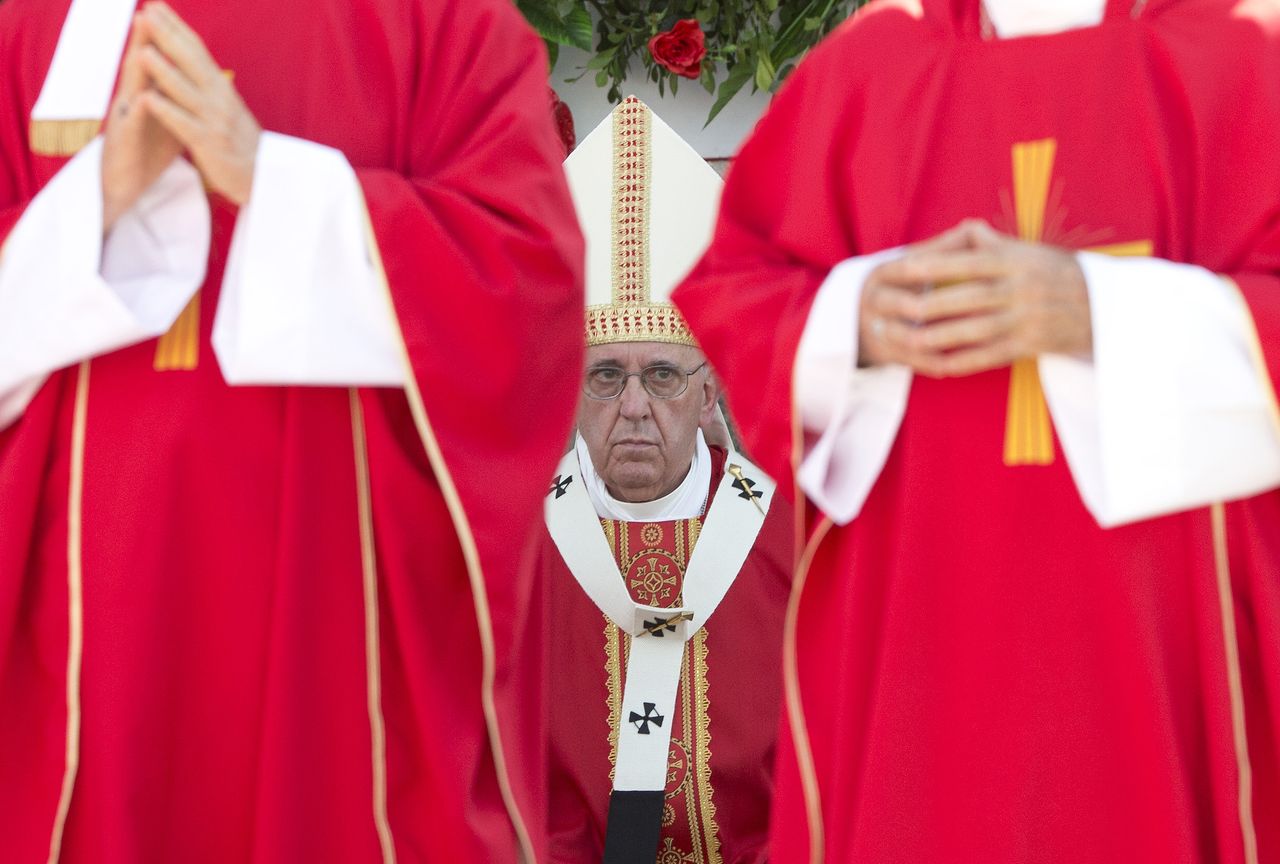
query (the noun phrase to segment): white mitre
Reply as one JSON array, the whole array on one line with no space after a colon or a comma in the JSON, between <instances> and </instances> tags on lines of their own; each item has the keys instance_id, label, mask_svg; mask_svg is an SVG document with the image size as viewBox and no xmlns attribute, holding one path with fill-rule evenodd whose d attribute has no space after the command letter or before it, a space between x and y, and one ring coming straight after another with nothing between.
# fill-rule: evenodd
<instances>
[{"instance_id":1,"label":"white mitre","mask_svg":"<svg viewBox=\"0 0 1280 864\"><path fill-rule=\"evenodd\" d=\"M588 345L630 341L696 344L686 324L669 300L671 293L708 247L714 230L723 181L701 156L642 102L629 96L583 140L565 162L565 170L586 241L586 336Z\"/></svg>"},{"instance_id":2,"label":"white mitre","mask_svg":"<svg viewBox=\"0 0 1280 864\"><path fill-rule=\"evenodd\" d=\"M1022 36L1042 35L1097 25L1101 22L1105 14L1107 0L983 0L989 20L1000 38L1014 38Z\"/></svg>"}]
</instances>

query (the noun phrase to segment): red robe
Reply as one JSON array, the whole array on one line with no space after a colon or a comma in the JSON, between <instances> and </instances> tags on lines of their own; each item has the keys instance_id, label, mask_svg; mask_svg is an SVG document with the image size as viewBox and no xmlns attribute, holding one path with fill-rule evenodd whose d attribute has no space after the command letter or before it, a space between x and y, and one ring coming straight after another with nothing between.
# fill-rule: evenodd
<instances>
[{"instance_id":1,"label":"red robe","mask_svg":"<svg viewBox=\"0 0 1280 864\"><path fill-rule=\"evenodd\" d=\"M780 661L782 621L789 589L793 541L789 507L772 506L744 566L708 625L688 643L676 707L658 862L702 861L706 864L759 864L767 859L768 824L778 712L781 699ZM544 534L538 560L549 600L549 620L560 622L549 645L548 679L551 860L560 864L586 864L601 861L630 639L597 608L568 569L550 536ZM629 574L628 587L635 602L664 607L678 606L685 569L696 545L702 519L655 522L600 520L617 562ZM713 446L712 497L723 475L726 452ZM655 569L650 560L657 561L657 580L639 577ZM660 569L671 567L669 582Z\"/></svg>"},{"instance_id":2,"label":"red robe","mask_svg":"<svg viewBox=\"0 0 1280 864\"><path fill-rule=\"evenodd\" d=\"M264 128L333 146L345 152L360 178L413 374L409 391L226 386L210 347L210 332L236 212L215 199L209 277L200 295L197 364L189 371L160 371L155 340L53 374L22 417L0 435L0 857L7 862L44 862L58 844L64 862L345 862L410 861L507 862L544 849L540 709L537 668L517 669L512 652L536 659L540 629L527 616L532 576L517 574L571 420L581 359L581 242L560 164L562 151L546 106L545 53L506 0L322 0L306 4L174 0L173 7L201 34ZM0 12L0 241L65 160L30 152L27 120L47 72L68 4L9 0Z\"/></svg>"},{"instance_id":3,"label":"red robe","mask_svg":"<svg viewBox=\"0 0 1280 864\"><path fill-rule=\"evenodd\" d=\"M859 517L834 530L814 513L787 636L787 716L774 825L773 861L890 862L1278 862L1280 852L1280 493L1103 530L1084 508L1058 444L1051 465L1005 467L1002 457L1011 371L1001 369L956 380L915 378L899 436ZM714 244L675 298L725 382L750 449L766 470L787 477L793 457L791 370L813 295L832 267L848 257L922 240L974 216L1014 233L1011 151L1022 142L1057 140L1044 240L1080 246L1149 241L1155 256L1204 266L1234 278L1249 303L1272 379L1280 375L1280 20L1273 4L1199 0L1113 0L1100 27L1001 42L984 38L977 0L875 3L817 49L780 94L731 171Z\"/></svg>"}]
</instances>

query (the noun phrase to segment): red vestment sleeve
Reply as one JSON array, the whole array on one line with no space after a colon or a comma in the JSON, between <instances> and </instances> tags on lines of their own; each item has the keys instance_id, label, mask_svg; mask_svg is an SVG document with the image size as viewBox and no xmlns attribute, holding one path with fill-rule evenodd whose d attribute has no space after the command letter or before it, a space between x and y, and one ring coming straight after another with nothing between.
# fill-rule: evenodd
<instances>
[{"instance_id":1,"label":"red vestment sleeve","mask_svg":"<svg viewBox=\"0 0 1280 864\"><path fill-rule=\"evenodd\" d=\"M465 612L474 601L476 622L452 621L449 627L479 627L482 698L491 754L477 753L469 766L472 788L440 791L460 798L488 849L456 849L459 860L512 860L505 829L488 822L501 796L540 860L545 840L541 715L541 633L533 571L525 566L532 530L539 522L549 478L568 441L582 365L582 274L584 250L561 165L562 152L546 102L546 53L511 5L500 0L470 0L466 3L419 4L425 43L418 52L417 89L410 107L408 144L401 170L357 169L414 380L407 395L459 541L473 597L459 596L457 605ZM375 505L390 514L377 528L387 546L413 547L416 538L399 501L378 498L378 431L371 426ZM457 651L432 661L460 668L475 656ZM399 394L368 393L387 412ZM424 579L443 561L416 563ZM427 609L417 628L436 627Z\"/></svg>"},{"instance_id":2,"label":"red vestment sleeve","mask_svg":"<svg viewBox=\"0 0 1280 864\"><path fill-rule=\"evenodd\" d=\"M839 197L843 145L841 125L848 127L847 107L815 112L821 81L814 71L821 48L786 83L737 157L727 179L714 240L703 258L672 296L725 384L729 401L752 459L781 482L791 474L792 432L792 367L812 299L833 266L855 253L850 202ZM779 489L790 496L790 483L779 482ZM814 117L825 128L813 129Z\"/></svg>"}]
</instances>

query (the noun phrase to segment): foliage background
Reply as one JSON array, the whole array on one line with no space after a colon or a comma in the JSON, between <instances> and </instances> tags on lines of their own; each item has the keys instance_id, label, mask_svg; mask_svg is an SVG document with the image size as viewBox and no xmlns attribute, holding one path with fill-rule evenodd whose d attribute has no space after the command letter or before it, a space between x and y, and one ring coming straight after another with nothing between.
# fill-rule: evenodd
<instances>
[{"instance_id":1,"label":"foliage background","mask_svg":"<svg viewBox=\"0 0 1280 864\"><path fill-rule=\"evenodd\" d=\"M623 81L637 72L658 85L660 93L677 92L682 79L655 63L647 48L649 40L682 19L696 18L706 35L707 53L698 83L716 97L708 117L708 124L749 83L754 90L774 91L806 52L867 0L516 0L517 5L548 45L554 66L561 45L571 45L591 54L578 76L592 75L597 86L607 88L610 101L620 101Z\"/></svg>"}]
</instances>

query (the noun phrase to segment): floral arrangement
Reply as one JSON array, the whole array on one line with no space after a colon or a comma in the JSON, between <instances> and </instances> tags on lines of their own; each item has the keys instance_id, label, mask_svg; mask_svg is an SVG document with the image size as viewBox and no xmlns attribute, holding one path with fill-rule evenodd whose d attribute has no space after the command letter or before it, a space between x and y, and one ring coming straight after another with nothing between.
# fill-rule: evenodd
<instances>
[{"instance_id":1,"label":"floral arrangement","mask_svg":"<svg viewBox=\"0 0 1280 864\"><path fill-rule=\"evenodd\" d=\"M591 54L577 78L593 73L598 87L608 87L608 97L615 102L622 98L622 86L637 64L648 79L657 83L660 93L677 92L682 79L695 81L716 97L707 124L749 83L754 91L774 91L803 55L866 0L516 0L517 5L548 45L554 65L560 46L571 45Z\"/></svg>"}]
</instances>

